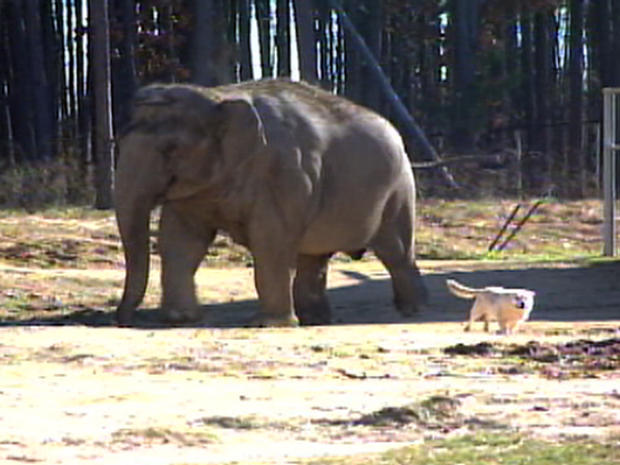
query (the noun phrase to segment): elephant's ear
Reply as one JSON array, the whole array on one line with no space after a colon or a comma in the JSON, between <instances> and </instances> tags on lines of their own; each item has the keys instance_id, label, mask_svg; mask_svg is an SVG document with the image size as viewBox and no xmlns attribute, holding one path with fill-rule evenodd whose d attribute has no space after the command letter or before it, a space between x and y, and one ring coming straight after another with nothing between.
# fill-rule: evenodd
<instances>
[{"instance_id":1,"label":"elephant's ear","mask_svg":"<svg viewBox=\"0 0 620 465\"><path fill-rule=\"evenodd\" d=\"M232 98L220 102L217 107L219 128L218 133L222 150L226 156L234 157L239 156L246 156L265 146L267 142L262 121L255 107L247 100L240 98Z\"/></svg>"}]
</instances>

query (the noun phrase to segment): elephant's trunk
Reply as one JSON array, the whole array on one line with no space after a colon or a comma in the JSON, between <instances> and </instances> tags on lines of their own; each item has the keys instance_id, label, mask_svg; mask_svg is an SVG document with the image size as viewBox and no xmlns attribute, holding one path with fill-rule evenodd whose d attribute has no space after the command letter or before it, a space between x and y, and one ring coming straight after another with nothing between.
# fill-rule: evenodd
<instances>
[{"instance_id":1,"label":"elephant's trunk","mask_svg":"<svg viewBox=\"0 0 620 465\"><path fill-rule=\"evenodd\" d=\"M129 325L132 320L133 311L141 302L144 296L148 280L150 259L149 250L149 231L150 213L154 205L153 201L142 201L128 202L127 199L123 199L120 206L116 208L117 220L124 251L126 270L124 288L122 299L117 309L117 322L121 325Z\"/></svg>"},{"instance_id":2,"label":"elephant's trunk","mask_svg":"<svg viewBox=\"0 0 620 465\"><path fill-rule=\"evenodd\" d=\"M139 131L133 131L124 136L121 142L115 181L115 205L117 221L124 251L126 271L123 295L117 310L117 322L121 325L129 325L132 321L133 312L143 300L148 280L150 259L149 250L150 214L159 198L163 193L168 181L168 177L165 172L162 158L158 152L151 149L153 136Z\"/></svg>"}]
</instances>

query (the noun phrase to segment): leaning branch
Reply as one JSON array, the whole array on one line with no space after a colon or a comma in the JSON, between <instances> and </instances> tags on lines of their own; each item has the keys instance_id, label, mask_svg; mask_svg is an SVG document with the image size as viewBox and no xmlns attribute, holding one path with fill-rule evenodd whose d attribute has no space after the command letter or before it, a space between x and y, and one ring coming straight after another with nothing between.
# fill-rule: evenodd
<instances>
[{"instance_id":1,"label":"leaning branch","mask_svg":"<svg viewBox=\"0 0 620 465\"><path fill-rule=\"evenodd\" d=\"M411 165L414 169L428 169L446 166L447 165L456 164L466 162L488 160L497 161L499 157L504 156L501 154L467 154L454 157L444 158L435 161L419 162L412 162Z\"/></svg>"},{"instance_id":2,"label":"leaning branch","mask_svg":"<svg viewBox=\"0 0 620 465\"><path fill-rule=\"evenodd\" d=\"M434 147L430 144L423 131L397 95L374 56L340 4L338 0L329 0L330 5L337 13L342 20L345 27L350 33L356 46L363 54L370 65L370 69L388 98L389 102L394 109L398 118L406 131L406 135L408 139L413 139L422 149L426 158L439 163L441 160ZM454 179L445 166L441 166L441 171L445 179L451 187L455 188L459 187Z\"/></svg>"}]
</instances>

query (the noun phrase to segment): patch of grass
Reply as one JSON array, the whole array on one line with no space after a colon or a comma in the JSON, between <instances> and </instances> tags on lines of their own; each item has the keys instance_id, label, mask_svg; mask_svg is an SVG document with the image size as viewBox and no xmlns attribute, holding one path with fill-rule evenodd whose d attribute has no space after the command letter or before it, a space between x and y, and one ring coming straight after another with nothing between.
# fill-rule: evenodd
<instances>
[{"instance_id":1,"label":"patch of grass","mask_svg":"<svg viewBox=\"0 0 620 465\"><path fill-rule=\"evenodd\" d=\"M620 463L620 453L617 447L617 437L603 442L571 439L559 442L549 442L532 439L516 434L478 434L440 440L427 441L421 444L387 452L381 455L348 457L302 461L297 463L308 465L470 465L488 464L527 465L614 465Z\"/></svg>"},{"instance_id":2,"label":"patch of grass","mask_svg":"<svg viewBox=\"0 0 620 465\"><path fill-rule=\"evenodd\" d=\"M272 430L276 429L281 430L292 430L297 429L293 423L281 422L265 419L254 416L241 416L237 417L223 416L215 416L211 417L203 417L191 423L226 429L241 430L252 430L267 429Z\"/></svg>"},{"instance_id":3,"label":"patch of grass","mask_svg":"<svg viewBox=\"0 0 620 465\"><path fill-rule=\"evenodd\" d=\"M397 424L402 424L415 423L427 427L444 425L448 421L453 420L459 417L458 410L460 406L460 401L456 399L444 396L432 396L423 401L403 407L387 407L380 410L364 416L354 422L355 425L374 426L387 426Z\"/></svg>"},{"instance_id":4,"label":"patch of grass","mask_svg":"<svg viewBox=\"0 0 620 465\"><path fill-rule=\"evenodd\" d=\"M536 341L531 341L526 344L513 344L506 346L485 342L469 345L460 343L456 345L444 348L443 352L449 355L472 356L499 359L504 362L512 360L515 364L515 370L519 372L525 369L521 364L526 364L547 378L562 379L574 377L591 377L605 371L612 371L620 368L620 338L609 338L602 340L595 340L581 339L557 344L543 343Z\"/></svg>"},{"instance_id":5,"label":"patch of grass","mask_svg":"<svg viewBox=\"0 0 620 465\"><path fill-rule=\"evenodd\" d=\"M516 204L518 200L479 200L475 201L459 200L424 199L418 202L418 213L419 221L416 227L416 255L421 258L434 259L520 260L530 262L544 262L573 259L579 257L590 259L600 256L602 244L599 228L602 221L601 201L589 200L568 202L556 201L547 201L537 209L523 226L506 245L503 250L489 252L488 248ZM512 223L516 223L533 202L526 201ZM513 229L512 224L498 241L500 245L509 235Z\"/></svg>"},{"instance_id":6,"label":"patch of grass","mask_svg":"<svg viewBox=\"0 0 620 465\"><path fill-rule=\"evenodd\" d=\"M112 433L112 441L116 443L124 443L136 446L155 444L173 444L188 447L195 447L218 442L217 435L211 431L191 429L183 430L176 430L166 427L150 427L141 429L121 429Z\"/></svg>"},{"instance_id":7,"label":"patch of grass","mask_svg":"<svg viewBox=\"0 0 620 465\"><path fill-rule=\"evenodd\" d=\"M430 429L440 429L447 431L463 425L464 418L459 411L461 402L457 399L446 396L436 395L419 402L397 407L388 406L355 419L315 420L315 424L327 426L342 426L346 427L357 426L377 428L390 427L401 427L411 424Z\"/></svg>"}]
</instances>

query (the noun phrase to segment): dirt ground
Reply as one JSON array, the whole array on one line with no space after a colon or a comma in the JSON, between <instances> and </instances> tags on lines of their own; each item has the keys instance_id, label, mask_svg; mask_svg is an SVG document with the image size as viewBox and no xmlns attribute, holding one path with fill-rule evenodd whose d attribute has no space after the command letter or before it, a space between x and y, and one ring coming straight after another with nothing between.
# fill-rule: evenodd
<instances>
[{"instance_id":1,"label":"dirt ground","mask_svg":"<svg viewBox=\"0 0 620 465\"><path fill-rule=\"evenodd\" d=\"M304 458L377 452L422 440L475 431L518 431L555 439L574 436L600 437L620 434L620 263L593 266L557 265L481 269L468 262L421 262L430 292L429 307L412 319L403 319L392 309L388 276L373 260L360 263L337 263L330 272L330 299L334 307L334 326L286 329L253 329L241 327L257 307L249 268L199 270L199 296L206 302L204 323L189 328L159 328L153 323L152 310L140 311L137 329L114 329L109 313L91 311L20 322L3 322L0 331L0 463L136 464L295 463ZM483 333L481 326L467 334L461 330L470 302L453 298L445 290L445 278L453 277L467 284L533 288L537 293L535 310L520 334L507 337ZM49 278L71 276L72 270L48 270ZM4 267L1 275L28 274L28 270ZM100 270L119 278L120 270Z\"/></svg>"}]
</instances>

